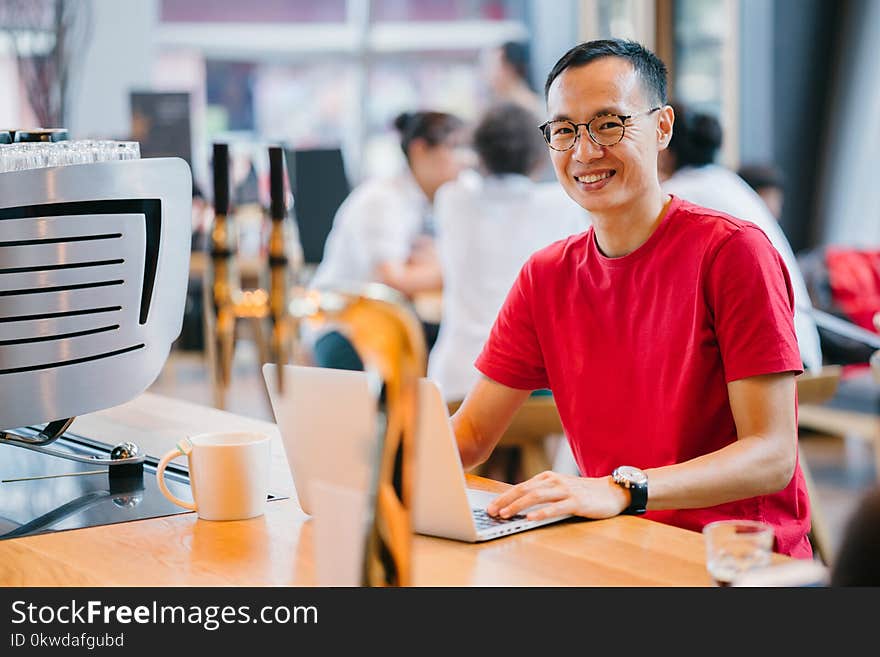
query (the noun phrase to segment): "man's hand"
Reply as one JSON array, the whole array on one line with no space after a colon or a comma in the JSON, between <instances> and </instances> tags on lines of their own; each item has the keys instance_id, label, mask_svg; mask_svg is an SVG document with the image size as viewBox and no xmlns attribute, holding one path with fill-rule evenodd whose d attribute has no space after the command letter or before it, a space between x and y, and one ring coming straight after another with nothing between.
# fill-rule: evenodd
<instances>
[{"instance_id":1,"label":"man's hand","mask_svg":"<svg viewBox=\"0 0 880 657\"><path fill-rule=\"evenodd\" d=\"M613 482L610 476L599 478L585 478L546 471L511 488L493 500L487 508L489 515L508 518L536 504L548 504L544 507L530 512L526 516L528 520L537 520L569 514L596 519L612 517L618 515L630 505L629 492Z\"/></svg>"}]
</instances>

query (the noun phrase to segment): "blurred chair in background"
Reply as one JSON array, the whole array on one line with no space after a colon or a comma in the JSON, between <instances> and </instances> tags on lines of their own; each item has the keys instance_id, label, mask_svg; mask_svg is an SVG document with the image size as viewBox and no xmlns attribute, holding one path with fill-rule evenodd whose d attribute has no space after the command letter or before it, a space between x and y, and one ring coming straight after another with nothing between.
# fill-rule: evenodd
<instances>
[{"instance_id":1,"label":"blurred chair in background","mask_svg":"<svg viewBox=\"0 0 880 657\"><path fill-rule=\"evenodd\" d=\"M463 178L443 186L438 192L435 204L438 248L444 281L442 321L438 338L429 358L429 376L437 381L447 401L460 401L480 376L473 364L479 354L500 309L521 268L533 253L556 241L584 231L590 226L587 213L570 199L557 183L537 183L532 178L546 154L546 146L536 126L538 121L531 112L512 102L490 107L475 129L473 141L480 163L480 176ZM522 465L526 477L549 468L549 461L543 454L545 436L562 433L552 397L538 403L552 411L544 422L530 414L522 427L515 422L500 444L522 448Z\"/></svg>"},{"instance_id":2,"label":"blurred chair in background","mask_svg":"<svg viewBox=\"0 0 880 657\"><path fill-rule=\"evenodd\" d=\"M551 395L533 395L527 399L515 414L489 460L477 468L473 473L484 475L493 475L497 478L512 483L517 483L549 469L559 469L557 465L561 460L558 454L551 459L545 444L547 436L561 436L558 448L568 450L570 462L575 469L565 472L569 474L576 474L576 467L565 437L558 411ZM461 405L460 400L448 402L449 412L451 416ZM507 458L498 459L494 453L506 454Z\"/></svg>"},{"instance_id":3,"label":"blurred chair in background","mask_svg":"<svg viewBox=\"0 0 880 657\"><path fill-rule=\"evenodd\" d=\"M827 566L833 562L833 549L829 526L819 498L818 491L808 463L799 444L798 451L799 462L803 473L811 508L811 527L809 538L815 552ZM835 395L840 380L841 370L840 366L827 366L817 373L806 372L797 378L797 397L799 405L804 404L816 405L825 403Z\"/></svg>"},{"instance_id":4,"label":"blurred chair in background","mask_svg":"<svg viewBox=\"0 0 880 657\"><path fill-rule=\"evenodd\" d=\"M869 362L872 370L873 377L876 383L880 386L880 348L872 354ZM880 334L880 312L874 315L873 321L876 331Z\"/></svg>"},{"instance_id":5,"label":"blurred chair in background","mask_svg":"<svg viewBox=\"0 0 880 657\"><path fill-rule=\"evenodd\" d=\"M722 129L716 118L706 114L691 111L681 103L672 103L675 113L674 131L668 149L660 153L659 170L662 187L667 192L696 204L726 213L736 218L752 222L762 229L781 256L788 270L794 292L795 310L794 322L802 359L807 369L816 373L821 369L823 361L819 337L815 323L809 312L813 305L796 259L786 236L766 205L753 189L733 172L714 162L722 142Z\"/></svg>"},{"instance_id":6,"label":"blurred chair in background","mask_svg":"<svg viewBox=\"0 0 880 657\"><path fill-rule=\"evenodd\" d=\"M294 202L293 210L305 264L316 266L322 261L327 239L332 229L334 217L352 190L345 171L342 150L338 148L320 149L286 149L288 179Z\"/></svg>"},{"instance_id":7,"label":"blurred chair in background","mask_svg":"<svg viewBox=\"0 0 880 657\"><path fill-rule=\"evenodd\" d=\"M848 325L854 329L849 331L835 330L834 323L820 321L819 330L826 362L843 365L866 364L875 350L880 337L872 341L866 332L880 332L872 320L880 310L880 250L857 249L832 246L822 246L800 254L798 258L814 307L840 320L844 329Z\"/></svg>"}]
</instances>

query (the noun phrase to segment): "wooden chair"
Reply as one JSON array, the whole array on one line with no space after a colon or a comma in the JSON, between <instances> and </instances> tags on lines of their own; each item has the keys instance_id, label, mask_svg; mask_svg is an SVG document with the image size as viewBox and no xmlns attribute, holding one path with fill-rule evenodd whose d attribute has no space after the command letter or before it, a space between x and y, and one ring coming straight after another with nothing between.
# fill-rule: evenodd
<instances>
[{"instance_id":1,"label":"wooden chair","mask_svg":"<svg viewBox=\"0 0 880 657\"><path fill-rule=\"evenodd\" d=\"M799 461L804 477L811 505L811 524L810 541L821 559L827 565L831 565L833 557L833 550L827 523L818 500L818 493L808 464L799 445L798 449ZM799 404L821 404L832 398L836 392L839 383L842 367L835 365L825 367L817 374L805 373L797 378L797 391Z\"/></svg>"},{"instance_id":2,"label":"wooden chair","mask_svg":"<svg viewBox=\"0 0 880 657\"><path fill-rule=\"evenodd\" d=\"M545 450L545 438L551 435L564 434L562 424L554 401L551 396L532 396L527 399L514 416L509 426L500 439L498 447L505 448L508 453L519 458L508 464L506 479L511 483L524 480L551 468L552 465ZM448 402L450 416L461 405L461 401Z\"/></svg>"}]
</instances>

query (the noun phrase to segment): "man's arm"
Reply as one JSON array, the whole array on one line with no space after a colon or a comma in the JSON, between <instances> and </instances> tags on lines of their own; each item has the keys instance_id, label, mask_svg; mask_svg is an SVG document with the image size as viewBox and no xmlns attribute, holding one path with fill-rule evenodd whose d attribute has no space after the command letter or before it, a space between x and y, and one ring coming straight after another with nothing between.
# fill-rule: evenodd
<instances>
[{"instance_id":1,"label":"man's arm","mask_svg":"<svg viewBox=\"0 0 880 657\"><path fill-rule=\"evenodd\" d=\"M453 428L457 441L463 467L467 469L473 468L486 460L500 439L516 412L529 395L531 391L512 388L496 382L485 377L480 377L452 418Z\"/></svg>"},{"instance_id":2,"label":"man's arm","mask_svg":"<svg viewBox=\"0 0 880 657\"><path fill-rule=\"evenodd\" d=\"M698 508L775 492L787 486L794 473L797 455L797 430L795 416L795 377L791 372L746 378L728 383L728 393L739 440L725 448L680 464L647 471L649 479L649 509Z\"/></svg>"},{"instance_id":3,"label":"man's arm","mask_svg":"<svg viewBox=\"0 0 880 657\"><path fill-rule=\"evenodd\" d=\"M795 378L793 373L780 373L747 378L728 383L728 393L738 435L737 441L719 450L681 463L648 470L648 510L700 508L776 492L789 484L794 473L797 454L797 431L795 417ZM593 518L610 517L623 511L629 504L629 493L612 482L610 477L580 478L547 472L520 484L500 495L487 509L490 514L508 517L536 504L548 503L547 507L528 514L531 520L565 514L573 514Z\"/></svg>"}]
</instances>

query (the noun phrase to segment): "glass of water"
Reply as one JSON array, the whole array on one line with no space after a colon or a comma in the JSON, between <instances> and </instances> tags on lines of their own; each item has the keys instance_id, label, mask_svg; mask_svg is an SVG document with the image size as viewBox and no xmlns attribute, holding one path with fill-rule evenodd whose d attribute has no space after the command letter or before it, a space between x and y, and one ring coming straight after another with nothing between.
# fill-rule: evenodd
<instances>
[{"instance_id":1,"label":"glass of water","mask_svg":"<svg viewBox=\"0 0 880 657\"><path fill-rule=\"evenodd\" d=\"M707 569L717 586L730 586L738 576L748 571L770 565L774 538L773 528L768 524L756 521L742 520L723 520L707 524L703 529L706 548Z\"/></svg>"}]
</instances>

